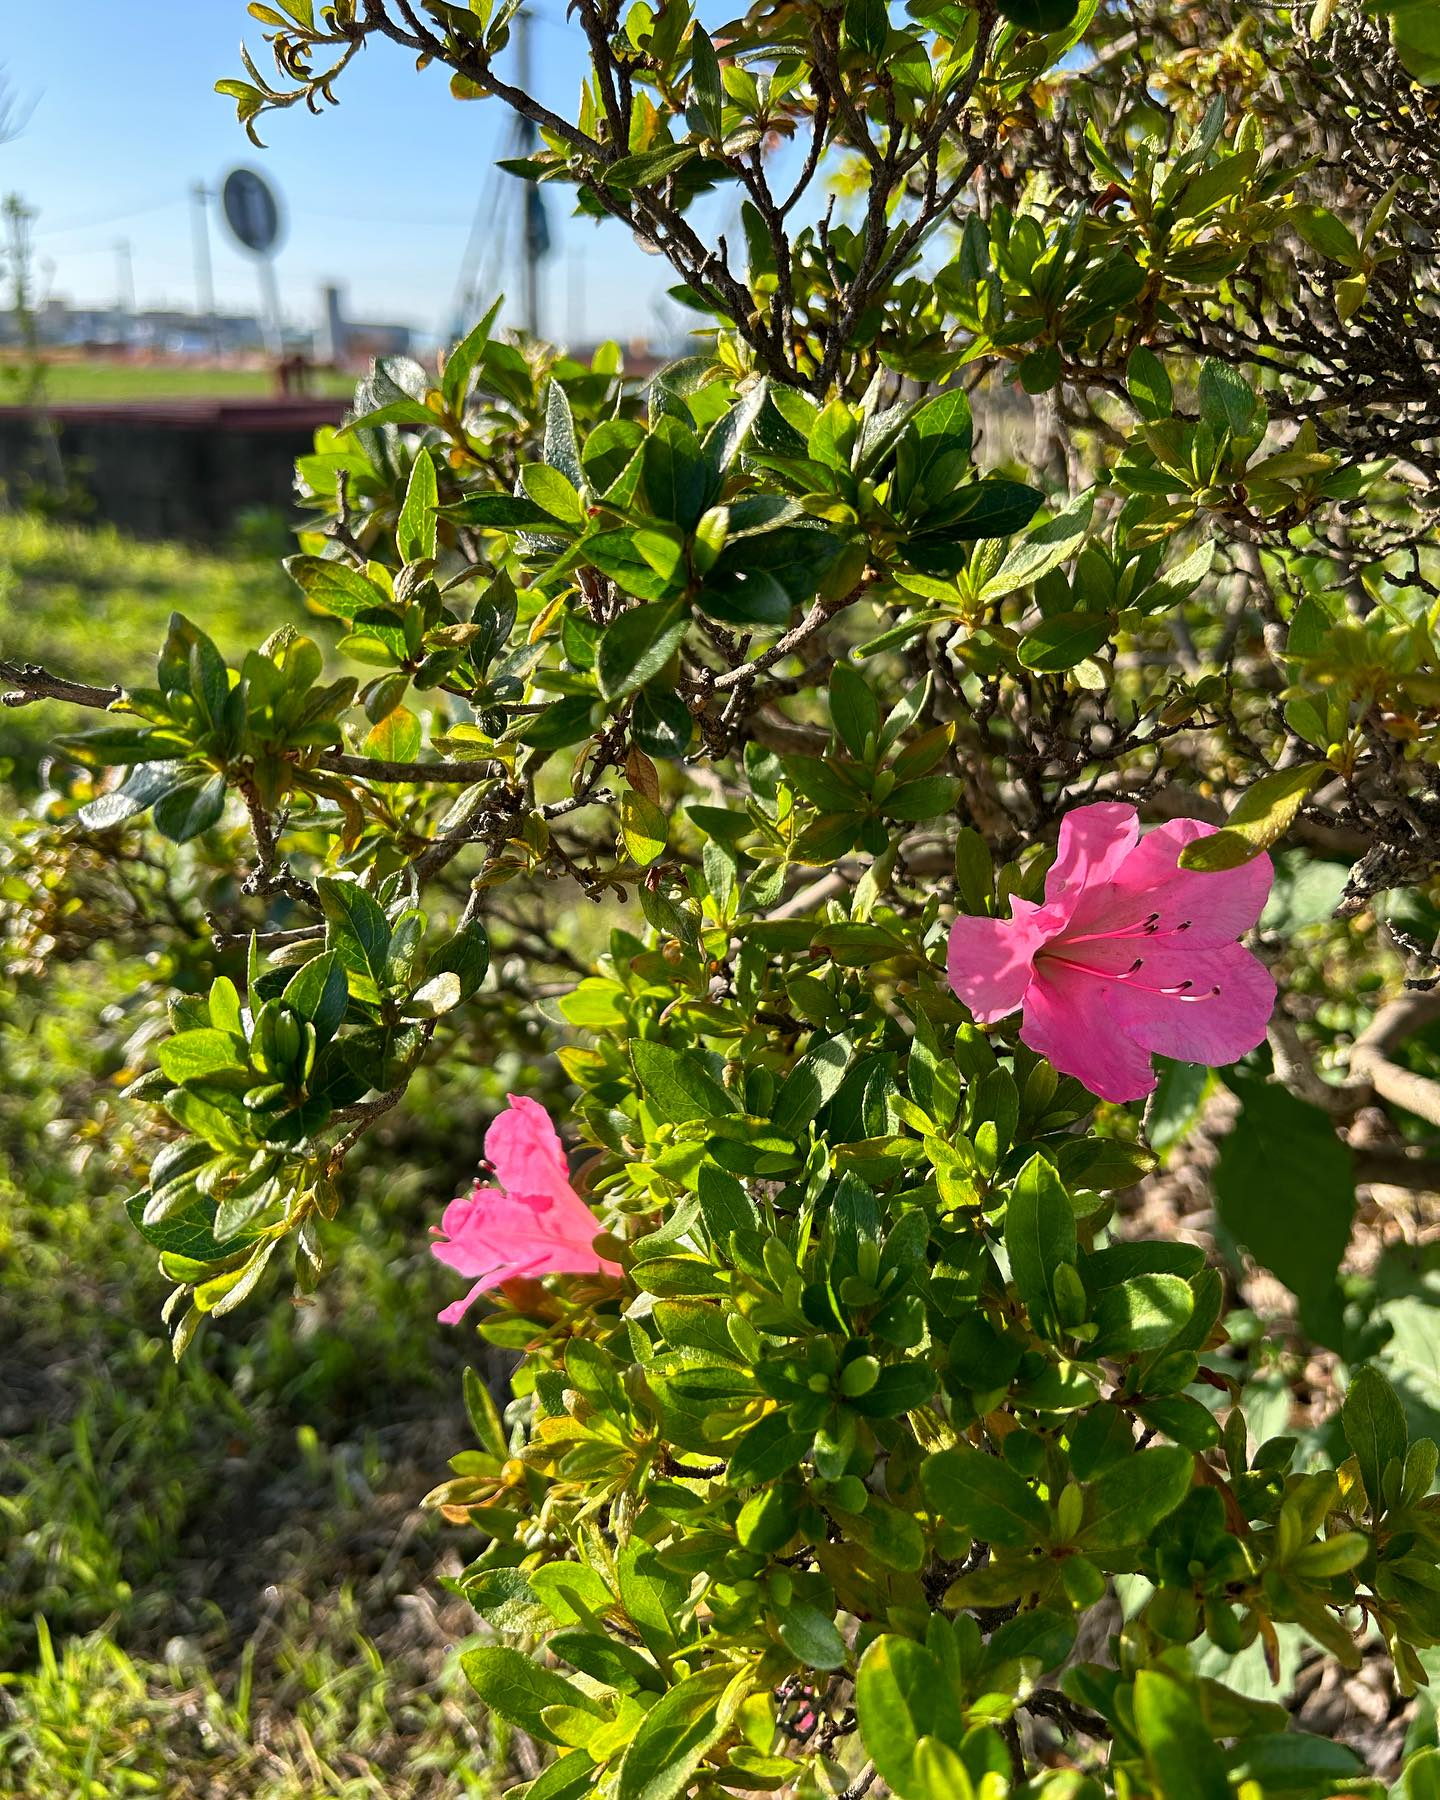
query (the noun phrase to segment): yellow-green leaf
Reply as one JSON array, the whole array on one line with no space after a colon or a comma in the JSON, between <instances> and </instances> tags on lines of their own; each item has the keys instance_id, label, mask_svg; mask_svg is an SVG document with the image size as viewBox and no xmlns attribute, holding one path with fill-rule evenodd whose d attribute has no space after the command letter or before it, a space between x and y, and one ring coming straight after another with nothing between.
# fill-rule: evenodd
<instances>
[{"instance_id":1,"label":"yellow-green leaf","mask_svg":"<svg viewBox=\"0 0 1440 1800\"><path fill-rule=\"evenodd\" d=\"M1241 866L1257 857L1283 836L1295 819L1307 794L1328 771L1327 764L1307 763L1267 775L1252 786L1242 798L1221 831L1187 845L1179 858L1181 868L1216 873Z\"/></svg>"},{"instance_id":2,"label":"yellow-green leaf","mask_svg":"<svg viewBox=\"0 0 1440 1800\"><path fill-rule=\"evenodd\" d=\"M645 867L658 860L665 851L668 832L666 814L657 803L632 789L625 793L621 802L621 832L626 851L635 863Z\"/></svg>"}]
</instances>

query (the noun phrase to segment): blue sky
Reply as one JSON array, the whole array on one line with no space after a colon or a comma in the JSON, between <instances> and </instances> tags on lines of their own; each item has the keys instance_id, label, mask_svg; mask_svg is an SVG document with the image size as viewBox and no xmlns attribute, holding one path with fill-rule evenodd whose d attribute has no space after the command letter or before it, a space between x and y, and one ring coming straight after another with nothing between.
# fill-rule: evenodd
<instances>
[{"instance_id":1,"label":"blue sky","mask_svg":"<svg viewBox=\"0 0 1440 1800\"><path fill-rule=\"evenodd\" d=\"M5 16L0 51L8 84L31 110L23 134L0 148L0 193L18 192L38 213L34 237L43 286L80 304L114 305L121 281L115 242L127 240L138 303L195 304L190 189L199 180L214 187L227 168L244 162L264 173L281 191L289 223L277 264L283 307L296 321L313 322L321 283L341 282L352 318L404 319L431 333L447 325L471 223L491 163L508 149L510 116L497 104L452 101L443 71L416 72L406 51L377 41L354 60L337 88L341 105L314 118L302 108L267 116L259 129L269 148L256 152L235 121L232 103L212 91L215 78L242 75L236 47L243 37L268 73L268 51L242 0L145 0L143 7L96 0L26 6L0 0ZM544 326L554 336L655 338L659 306L673 329L682 316L663 297L670 273L620 226L570 219L567 190L549 187L555 252L547 269ZM563 23L563 0L535 0L534 88L545 103L572 116L584 63L577 29ZM212 216L211 247L218 303L252 312L258 303L255 270ZM493 243L480 287L519 297L512 253L497 257Z\"/></svg>"}]
</instances>

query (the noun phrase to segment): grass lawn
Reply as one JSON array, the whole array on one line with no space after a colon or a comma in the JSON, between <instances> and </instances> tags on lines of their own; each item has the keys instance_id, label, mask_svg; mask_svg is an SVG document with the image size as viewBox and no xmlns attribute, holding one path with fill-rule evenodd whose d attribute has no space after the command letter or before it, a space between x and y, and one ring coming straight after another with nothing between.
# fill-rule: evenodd
<instances>
[{"instance_id":1,"label":"grass lawn","mask_svg":"<svg viewBox=\"0 0 1440 1800\"><path fill-rule=\"evenodd\" d=\"M178 363L157 365L98 359L56 360L49 364L46 380L47 396L55 404L181 398L273 397L279 393L274 375L267 369L210 368ZM318 369L310 375L309 394L348 396L353 390L356 377ZM0 362L0 405L14 400L13 365Z\"/></svg>"},{"instance_id":2,"label":"grass lawn","mask_svg":"<svg viewBox=\"0 0 1440 1800\"><path fill-rule=\"evenodd\" d=\"M246 1310L206 1331L177 1369L158 1313L168 1285L122 1210L150 1155L144 1109L118 1099L162 1025L165 989L208 981L215 958L203 917L209 877L183 853L170 859L166 889L191 927L159 961L129 941L106 874L33 819L41 748L55 732L87 722L45 706L0 712L0 1657L0 1796L42 1800L313 1800L489 1800L514 1777L458 1667L456 1651L478 1623L438 1582L478 1552L480 1541L417 1504L471 1439L461 1406L461 1365L484 1363L480 1344L434 1320L452 1285L427 1252L427 1225L474 1168L484 1124L506 1086L533 1083L536 1071L507 1064L421 1080L410 1104L378 1128L328 1238L331 1269L312 1305L291 1306L283 1278ZM276 624L304 619L297 593L261 546L227 555L0 515L0 649L97 682L146 680L172 608L200 621L231 656ZM39 950L5 915L62 865L61 883L78 907Z\"/></svg>"},{"instance_id":3,"label":"grass lawn","mask_svg":"<svg viewBox=\"0 0 1440 1800\"><path fill-rule=\"evenodd\" d=\"M145 683L153 679L154 660L172 611L180 610L204 628L228 655L240 654L265 631L285 622L306 622L298 592L277 566L281 543L268 555L254 549L215 554L186 545L137 541L109 527L62 526L29 515L0 513L0 654L21 661L32 661L96 685ZM0 759L33 757L40 743L56 731L60 714L56 708L0 709Z\"/></svg>"}]
</instances>

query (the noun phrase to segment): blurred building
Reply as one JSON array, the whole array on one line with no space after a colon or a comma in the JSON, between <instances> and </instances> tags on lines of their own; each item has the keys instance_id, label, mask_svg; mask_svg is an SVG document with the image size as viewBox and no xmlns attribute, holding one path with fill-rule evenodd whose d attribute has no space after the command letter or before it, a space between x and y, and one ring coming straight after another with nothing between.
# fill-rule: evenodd
<instances>
[{"instance_id":1,"label":"blurred building","mask_svg":"<svg viewBox=\"0 0 1440 1800\"><path fill-rule=\"evenodd\" d=\"M124 350L196 358L264 354L267 339L261 319L255 313L218 313L210 317L186 309L148 308L131 311L115 307L76 307L63 298L51 298L37 311L36 322L41 343L54 348L108 352ZM360 364L373 357L409 352L416 334L407 323L344 320L336 290L336 318L327 310L318 329L288 325L284 338L286 351L340 364ZM17 345L20 339L17 323L9 312L0 312L0 347ZM337 355L335 326L340 325Z\"/></svg>"}]
</instances>

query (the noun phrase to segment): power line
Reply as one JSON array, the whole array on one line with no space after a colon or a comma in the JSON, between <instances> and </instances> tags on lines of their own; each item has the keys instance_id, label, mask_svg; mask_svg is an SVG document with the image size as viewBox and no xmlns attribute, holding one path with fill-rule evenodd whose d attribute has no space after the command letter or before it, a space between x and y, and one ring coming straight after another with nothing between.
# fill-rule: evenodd
<instances>
[{"instance_id":1,"label":"power line","mask_svg":"<svg viewBox=\"0 0 1440 1800\"><path fill-rule=\"evenodd\" d=\"M121 210L110 210L56 224L45 223L42 230L52 235L107 225L182 204L184 200L183 194Z\"/></svg>"}]
</instances>

